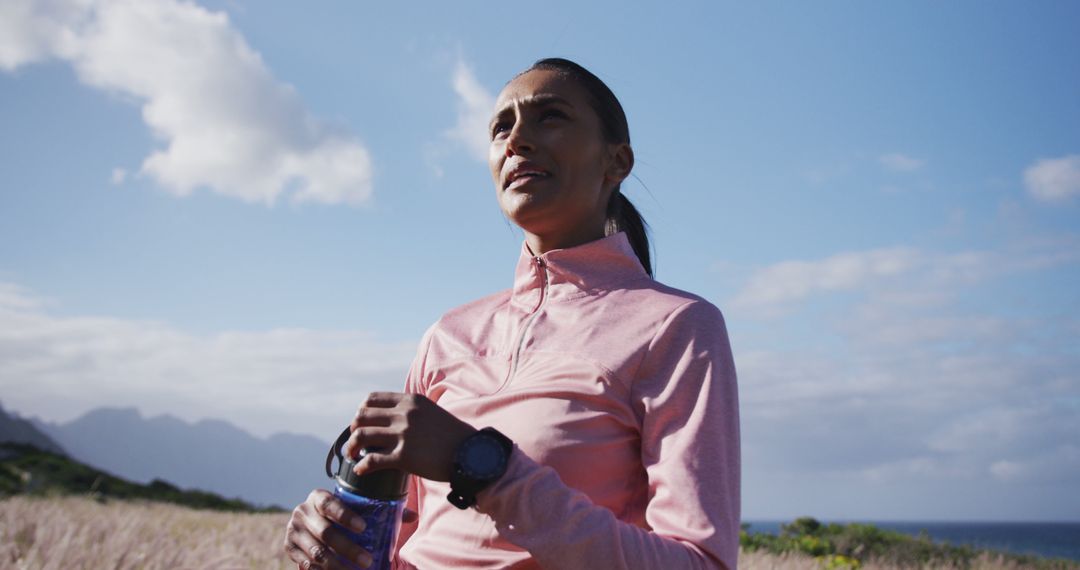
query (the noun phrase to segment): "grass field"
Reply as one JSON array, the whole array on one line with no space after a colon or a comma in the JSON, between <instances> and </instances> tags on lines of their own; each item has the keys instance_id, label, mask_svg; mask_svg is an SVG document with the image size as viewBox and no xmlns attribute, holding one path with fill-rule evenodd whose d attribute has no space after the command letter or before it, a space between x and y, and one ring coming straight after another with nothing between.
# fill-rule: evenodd
<instances>
[{"instance_id":1,"label":"grass field","mask_svg":"<svg viewBox=\"0 0 1080 570\"><path fill-rule=\"evenodd\" d=\"M163 503L112 501L103 504L86 498L70 497L43 498L13 497L0 501L0 568L44 570L79 569L145 570L202 569L277 569L296 568L282 554L281 541L289 514L238 513L198 510ZM774 555L759 551L741 553L739 567L745 570L789 569L810 570L853 568L840 560L815 559L804 555ZM997 570L1024 568L1014 562L984 554L970 568ZM893 566L881 566L870 562L861 565L861 570L895 570Z\"/></svg>"},{"instance_id":2,"label":"grass field","mask_svg":"<svg viewBox=\"0 0 1080 570\"><path fill-rule=\"evenodd\" d=\"M196 510L163 503L112 501L104 505L83 497L40 498L14 497L0 501L0 567L34 570L89 569L135 570L216 569L283 569L296 567L283 557L281 545L288 514L249 514Z\"/></svg>"}]
</instances>

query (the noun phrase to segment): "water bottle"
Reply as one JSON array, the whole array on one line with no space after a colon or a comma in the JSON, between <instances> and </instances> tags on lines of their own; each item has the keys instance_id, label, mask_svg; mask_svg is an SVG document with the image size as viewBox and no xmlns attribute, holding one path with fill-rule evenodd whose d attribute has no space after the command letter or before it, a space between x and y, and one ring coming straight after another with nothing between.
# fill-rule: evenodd
<instances>
[{"instance_id":1,"label":"water bottle","mask_svg":"<svg viewBox=\"0 0 1080 570\"><path fill-rule=\"evenodd\" d=\"M369 552L373 556L369 570L390 570L407 494L407 473L399 470L385 469L371 472L359 477L352 471L358 461L374 449L362 449L358 460L344 458L341 449L351 434L350 428L346 428L331 448L326 461L326 474L335 481L334 495L365 520L366 528L361 534L336 524L351 540ZM341 562L351 569L361 569L356 564L342 558ZM335 455L340 463L336 474L331 470Z\"/></svg>"}]
</instances>

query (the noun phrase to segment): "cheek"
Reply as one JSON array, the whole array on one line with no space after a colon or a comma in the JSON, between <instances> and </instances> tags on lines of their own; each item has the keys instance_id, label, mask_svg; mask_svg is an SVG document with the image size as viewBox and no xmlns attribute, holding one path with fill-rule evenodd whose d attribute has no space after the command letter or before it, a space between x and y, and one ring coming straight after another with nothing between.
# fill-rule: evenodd
<instances>
[{"instance_id":1,"label":"cheek","mask_svg":"<svg viewBox=\"0 0 1080 570\"><path fill-rule=\"evenodd\" d=\"M573 152L567 153L565 162L574 186L583 192L598 191L602 188L604 177L604 170L603 159L599 145L578 145Z\"/></svg>"},{"instance_id":2,"label":"cheek","mask_svg":"<svg viewBox=\"0 0 1080 570\"><path fill-rule=\"evenodd\" d=\"M492 144L489 147L488 160L489 170L497 188L498 187L500 178L501 171L504 160L503 155L502 145Z\"/></svg>"}]
</instances>

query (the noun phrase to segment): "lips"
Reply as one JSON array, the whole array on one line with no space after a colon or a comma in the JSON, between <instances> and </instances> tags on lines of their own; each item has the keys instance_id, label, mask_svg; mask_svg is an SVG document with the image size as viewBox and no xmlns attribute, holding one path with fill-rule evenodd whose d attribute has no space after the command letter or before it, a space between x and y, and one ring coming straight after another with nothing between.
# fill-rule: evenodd
<instances>
[{"instance_id":1,"label":"lips","mask_svg":"<svg viewBox=\"0 0 1080 570\"><path fill-rule=\"evenodd\" d=\"M513 165L504 177L504 189L508 189L512 186L520 186L531 181L551 177L550 172L541 168L537 165L528 161L523 161Z\"/></svg>"}]
</instances>

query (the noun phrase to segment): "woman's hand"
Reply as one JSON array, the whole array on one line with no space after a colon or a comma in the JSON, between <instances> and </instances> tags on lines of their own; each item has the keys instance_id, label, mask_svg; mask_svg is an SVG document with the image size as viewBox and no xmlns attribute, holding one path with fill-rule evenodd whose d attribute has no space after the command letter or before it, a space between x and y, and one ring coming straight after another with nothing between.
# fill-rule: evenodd
<instances>
[{"instance_id":1,"label":"woman's hand","mask_svg":"<svg viewBox=\"0 0 1080 570\"><path fill-rule=\"evenodd\" d=\"M372 555L349 539L334 523L340 524L356 533L361 533L365 528L364 520L329 492L322 489L316 489L310 493L306 501L294 509L286 530L284 548L287 555L302 570L324 569L329 570L348 568L339 561L338 556L366 568L372 563ZM406 509L403 515L403 523L414 523L417 519L417 512Z\"/></svg>"},{"instance_id":2,"label":"woman's hand","mask_svg":"<svg viewBox=\"0 0 1080 570\"><path fill-rule=\"evenodd\" d=\"M359 475L376 469L396 468L433 481L449 481L456 449L468 436L477 431L474 427L460 420L422 395L387 392L371 393L351 423L352 434L342 449L347 457L355 458L361 448L379 448L378 452L368 453L357 465L355 471Z\"/></svg>"}]
</instances>

